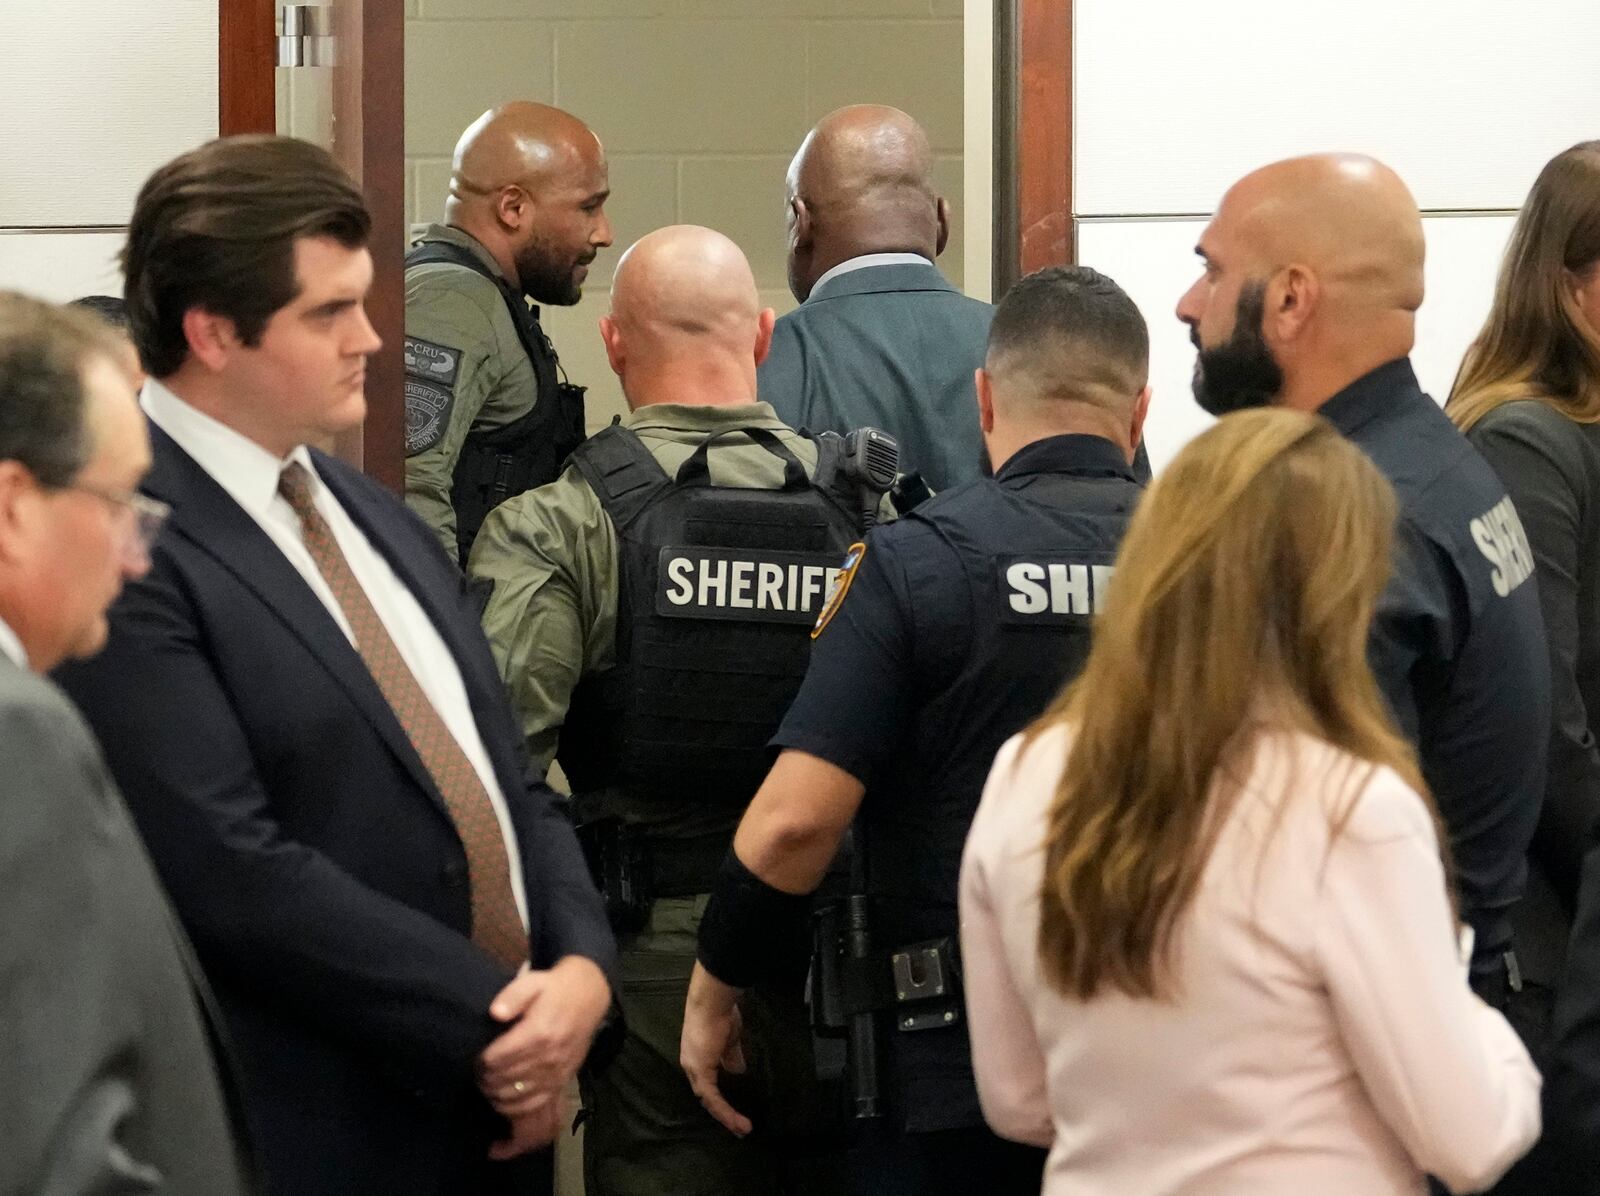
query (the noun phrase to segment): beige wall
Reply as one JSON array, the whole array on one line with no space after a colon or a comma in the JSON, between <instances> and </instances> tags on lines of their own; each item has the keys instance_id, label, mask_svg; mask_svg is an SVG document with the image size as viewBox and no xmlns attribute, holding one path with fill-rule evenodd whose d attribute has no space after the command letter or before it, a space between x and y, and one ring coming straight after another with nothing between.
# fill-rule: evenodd
<instances>
[{"instance_id":1,"label":"beige wall","mask_svg":"<svg viewBox=\"0 0 1600 1196\"><path fill-rule=\"evenodd\" d=\"M583 302L575 308L546 310L545 321L573 381L590 386L590 425L598 427L624 408L595 329L617 250L653 228L680 221L707 224L731 235L749 254L766 302L783 312L794 305L784 283L783 172L805 130L821 115L848 102L885 102L905 108L925 124L937 150L937 187L959 209L963 185L962 0L408 0L406 62L409 204L414 222L440 217L453 145L461 129L487 107L511 97L552 102L586 119L607 145L614 198L608 205L619 245L598 261ZM955 235L940 262L958 286L963 278L959 210Z\"/></svg>"}]
</instances>

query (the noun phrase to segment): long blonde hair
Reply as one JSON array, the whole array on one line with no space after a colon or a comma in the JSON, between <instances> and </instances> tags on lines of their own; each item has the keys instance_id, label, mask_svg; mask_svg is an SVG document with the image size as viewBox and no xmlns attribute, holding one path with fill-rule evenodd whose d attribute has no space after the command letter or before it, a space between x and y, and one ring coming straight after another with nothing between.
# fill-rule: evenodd
<instances>
[{"instance_id":1,"label":"long blonde hair","mask_svg":"<svg viewBox=\"0 0 1600 1196\"><path fill-rule=\"evenodd\" d=\"M1529 398L1544 401L1579 423L1600 423L1600 330L1589 326L1573 294L1573 281L1600 268L1600 141L1587 141L1568 149L1548 162L1536 180L1511 235L1487 321L1462 363L1445 410L1462 430L1469 430L1489 412L1506 402Z\"/></svg>"},{"instance_id":2,"label":"long blonde hair","mask_svg":"<svg viewBox=\"0 0 1600 1196\"><path fill-rule=\"evenodd\" d=\"M1367 638L1375 604L1389 574L1396 502L1389 485L1365 456L1319 417L1274 407L1229 415L1183 450L1146 495L1127 533L1086 667L1029 733L1066 723L1073 743L1049 814L1038 942L1046 976L1064 993L1085 1000L1108 986L1134 996L1168 997L1172 930L1198 888L1228 794L1220 782L1243 759L1260 727L1302 731L1363 761L1389 766L1425 794L1413 752L1395 729L1367 661Z\"/></svg>"}]
</instances>

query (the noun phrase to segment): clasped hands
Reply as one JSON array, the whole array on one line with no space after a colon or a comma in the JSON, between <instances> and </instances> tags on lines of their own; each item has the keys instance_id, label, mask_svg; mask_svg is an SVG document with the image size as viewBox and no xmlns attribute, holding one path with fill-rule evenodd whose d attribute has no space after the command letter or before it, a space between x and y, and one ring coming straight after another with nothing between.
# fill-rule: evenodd
<instances>
[{"instance_id":1,"label":"clasped hands","mask_svg":"<svg viewBox=\"0 0 1600 1196\"><path fill-rule=\"evenodd\" d=\"M610 985L599 966L583 956L567 956L547 970L524 969L494 998L489 1015L508 1026L480 1055L477 1066L479 1088L493 1107L511 1123L511 1136L490 1146L489 1158L507 1160L552 1142L559 1133L565 1114L562 1094L583 1061L611 1001Z\"/></svg>"}]
</instances>

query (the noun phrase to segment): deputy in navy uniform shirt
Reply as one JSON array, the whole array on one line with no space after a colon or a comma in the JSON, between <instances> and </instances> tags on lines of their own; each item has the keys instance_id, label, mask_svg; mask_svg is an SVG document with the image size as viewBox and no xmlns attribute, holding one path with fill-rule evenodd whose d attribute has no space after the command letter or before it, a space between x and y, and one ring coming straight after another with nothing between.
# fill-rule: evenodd
<instances>
[{"instance_id":1,"label":"deputy in navy uniform shirt","mask_svg":"<svg viewBox=\"0 0 1600 1196\"><path fill-rule=\"evenodd\" d=\"M1448 830L1463 918L1475 932L1471 981L1480 995L1497 1004L1520 985L1508 913L1524 889L1527 849L1539 816L1551 716L1548 661L1529 548L1515 510L1492 470L1420 388L1408 359L1423 293L1423 236L1418 208L1400 178L1369 157L1324 155L1275 163L1248 176L1229 191L1197 247L1206 269L1176 309L1200 351L1195 373L1195 398L1214 415L1270 402L1322 414L1371 457L1395 488L1401 507L1392 580L1379 606L1370 647L1374 670L1402 730L1417 745L1424 774Z\"/></svg>"},{"instance_id":2,"label":"deputy in navy uniform shirt","mask_svg":"<svg viewBox=\"0 0 1600 1196\"><path fill-rule=\"evenodd\" d=\"M805 919L808 902L856 815L871 895L874 974L888 990L893 952L957 935L957 882L962 846L992 759L1002 743L1037 715L1086 658L1091 617L1102 602L1115 553L1141 489L1130 467L1149 398L1147 329L1135 306L1115 283L1091 270L1055 268L1018 282L997 309L977 387L980 424L998 474L950 489L898 523L877 529L825 608L805 683L773 742L783 751L745 816L704 919L686 1016L681 1058L702 1104L737 1133L751 1125L718 1091L718 1064L737 1033L736 997L742 988L778 970ZM880 1085L886 1113L862 1136L850 1164L855 1190L875 1196L969 1192L971 1175L983 1174L990 1193L1038 1193L1045 1153L997 1139L982 1123L959 996L952 1000L905 1004L886 998L876 1020L885 1066Z\"/></svg>"}]
</instances>

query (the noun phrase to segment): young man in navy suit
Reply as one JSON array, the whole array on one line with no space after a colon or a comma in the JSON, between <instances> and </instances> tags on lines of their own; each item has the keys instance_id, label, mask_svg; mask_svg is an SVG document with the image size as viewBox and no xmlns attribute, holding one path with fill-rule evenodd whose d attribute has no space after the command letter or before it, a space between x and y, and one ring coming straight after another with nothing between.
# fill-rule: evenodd
<instances>
[{"instance_id":1,"label":"young man in navy suit","mask_svg":"<svg viewBox=\"0 0 1600 1196\"><path fill-rule=\"evenodd\" d=\"M364 359L380 346L361 306L372 278L368 215L356 188L323 150L287 138L251 137L213 141L161 168L140 191L124 256L131 330L150 378L142 395L155 459L143 489L174 509L147 576L129 586L111 612L108 649L60 677L88 715L222 1005L238 1054L247 1112L273 1194L505 1193L548 1190L548 1144L561 1124L560 1096L609 1006L614 944L568 823L526 760L488 648L436 537L391 494L316 448L364 419Z\"/></svg>"}]
</instances>

